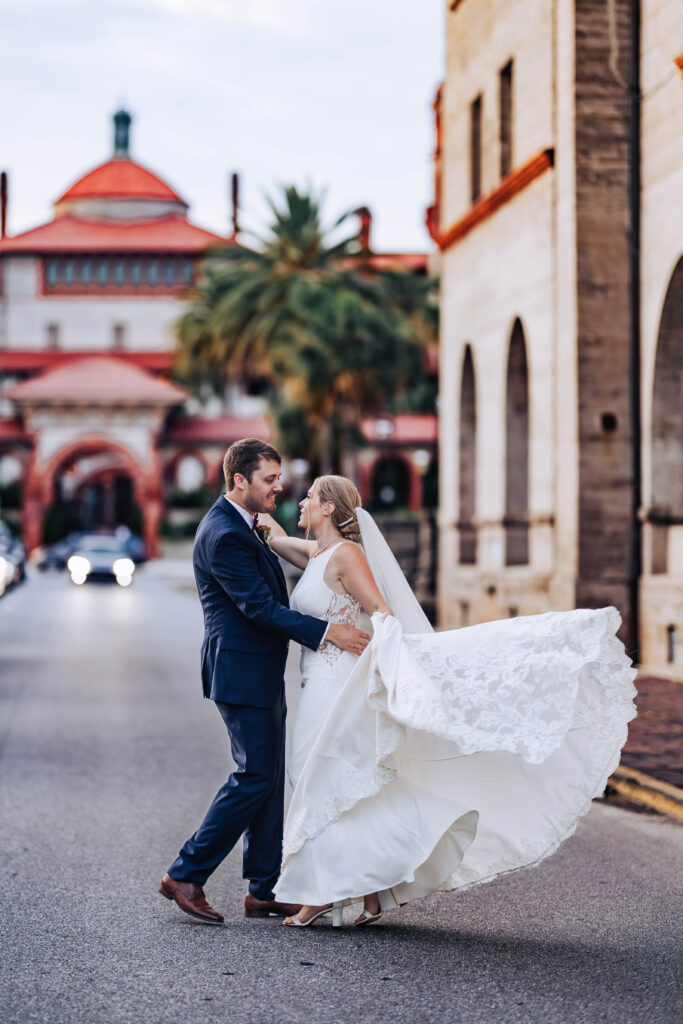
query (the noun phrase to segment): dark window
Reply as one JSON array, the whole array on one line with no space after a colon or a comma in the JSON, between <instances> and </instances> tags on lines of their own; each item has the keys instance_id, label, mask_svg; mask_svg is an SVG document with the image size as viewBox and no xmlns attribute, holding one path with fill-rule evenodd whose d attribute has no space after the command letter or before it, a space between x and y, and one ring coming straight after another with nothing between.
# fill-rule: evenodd
<instances>
[{"instance_id":1,"label":"dark window","mask_svg":"<svg viewBox=\"0 0 683 1024\"><path fill-rule=\"evenodd\" d=\"M124 281L124 265L122 260L119 260L116 265L116 283L121 285Z\"/></svg>"},{"instance_id":2,"label":"dark window","mask_svg":"<svg viewBox=\"0 0 683 1024\"><path fill-rule=\"evenodd\" d=\"M471 168L471 200L474 204L481 196L482 160L482 96L478 95L471 105L471 127L470 146Z\"/></svg>"},{"instance_id":3,"label":"dark window","mask_svg":"<svg viewBox=\"0 0 683 1024\"><path fill-rule=\"evenodd\" d=\"M67 284L73 284L74 270L73 262L69 261L66 265L65 272L65 279Z\"/></svg>"},{"instance_id":4,"label":"dark window","mask_svg":"<svg viewBox=\"0 0 683 1024\"><path fill-rule=\"evenodd\" d=\"M125 346L125 325L118 323L113 324L112 343L112 347L117 350L122 350Z\"/></svg>"},{"instance_id":5,"label":"dark window","mask_svg":"<svg viewBox=\"0 0 683 1024\"><path fill-rule=\"evenodd\" d=\"M166 266L166 279L167 283L172 284L174 279L174 270L173 263L169 262Z\"/></svg>"},{"instance_id":6,"label":"dark window","mask_svg":"<svg viewBox=\"0 0 683 1024\"><path fill-rule=\"evenodd\" d=\"M55 285L57 278L57 263L54 259L48 262L47 271L47 281L49 285Z\"/></svg>"},{"instance_id":7,"label":"dark window","mask_svg":"<svg viewBox=\"0 0 683 1024\"><path fill-rule=\"evenodd\" d=\"M476 479L476 398L474 366L471 347L467 345L463 359L460 396L459 449L459 560L461 564L475 564L477 560L477 538L475 521Z\"/></svg>"},{"instance_id":8,"label":"dark window","mask_svg":"<svg viewBox=\"0 0 683 1024\"><path fill-rule=\"evenodd\" d=\"M529 514L528 501L529 479L529 389L525 339L521 323L518 318L514 324L509 348L507 374L506 416L505 555L505 565L520 565L529 563Z\"/></svg>"},{"instance_id":9,"label":"dark window","mask_svg":"<svg viewBox=\"0 0 683 1024\"><path fill-rule=\"evenodd\" d=\"M667 626L667 662L670 664L674 664L676 660L676 626L672 624Z\"/></svg>"},{"instance_id":10,"label":"dark window","mask_svg":"<svg viewBox=\"0 0 683 1024\"><path fill-rule=\"evenodd\" d=\"M49 323L47 326L47 347L51 349L57 349L59 346L59 325L55 323Z\"/></svg>"},{"instance_id":11,"label":"dark window","mask_svg":"<svg viewBox=\"0 0 683 1024\"><path fill-rule=\"evenodd\" d=\"M98 274L100 284L105 284L107 281L107 264L104 260L100 262Z\"/></svg>"},{"instance_id":12,"label":"dark window","mask_svg":"<svg viewBox=\"0 0 683 1024\"><path fill-rule=\"evenodd\" d=\"M135 261L133 265L133 281L136 285L140 282L141 276L141 265L139 261Z\"/></svg>"},{"instance_id":13,"label":"dark window","mask_svg":"<svg viewBox=\"0 0 683 1024\"><path fill-rule=\"evenodd\" d=\"M81 271L81 280L84 285L88 285L90 282L91 271L91 267L90 260L84 260L82 264Z\"/></svg>"},{"instance_id":14,"label":"dark window","mask_svg":"<svg viewBox=\"0 0 683 1024\"><path fill-rule=\"evenodd\" d=\"M189 284L192 280L192 265L190 261L185 261L183 269L183 277L185 282Z\"/></svg>"},{"instance_id":15,"label":"dark window","mask_svg":"<svg viewBox=\"0 0 683 1024\"><path fill-rule=\"evenodd\" d=\"M149 266L149 281L153 284L157 282L158 276L158 265L156 261L152 261Z\"/></svg>"},{"instance_id":16,"label":"dark window","mask_svg":"<svg viewBox=\"0 0 683 1024\"><path fill-rule=\"evenodd\" d=\"M506 177L512 169L512 94L513 72L513 63L511 59L500 71L500 170L502 178Z\"/></svg>"}]
</instances>

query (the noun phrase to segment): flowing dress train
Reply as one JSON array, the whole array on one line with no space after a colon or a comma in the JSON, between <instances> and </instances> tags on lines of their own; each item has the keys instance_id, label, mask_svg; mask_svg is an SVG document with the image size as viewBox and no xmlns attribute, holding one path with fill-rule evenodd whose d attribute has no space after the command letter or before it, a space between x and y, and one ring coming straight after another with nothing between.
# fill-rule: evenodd
<instances>
[{"instance_id":1,"label":"flowing dress train","mask_svg":"<svg viewBox=\"0 0 683 1024\"><path fill-rule=\"evenodd\" d=\"M359 659L327 643L318 651L302 651L302 695L295 714L289 772L295 789L285 825L282 872L276 887L277 899L314 905L357 898L377 890L385 910L438 890L461 889L538 862L551 854L572 833L618 763L633 710L635 672L616 634L621 619L615 608L524 616L440 633L405 634L396 618L373 616L373 641ZM310 561L292 595L291 607L336 622L356 623L359 611L357 602L328 588L323 575L336 546Z\"/></svg>"}]
</instances>

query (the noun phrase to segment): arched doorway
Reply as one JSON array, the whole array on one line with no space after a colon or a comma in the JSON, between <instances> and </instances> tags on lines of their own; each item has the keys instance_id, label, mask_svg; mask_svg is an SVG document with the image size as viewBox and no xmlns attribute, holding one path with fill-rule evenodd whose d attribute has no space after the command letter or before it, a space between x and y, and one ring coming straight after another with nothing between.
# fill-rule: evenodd
<instances>
[{"instance_id":1,"label":"arched doorway","mask_svg":"<svg viewBox=\"0 0 683 1024\"><path fill-rule=\"evenodd\" d=\"M411 482L409 467L404 458L400 456L387 455L379 458L373 467L371 478L371 499L372 507L378 511L385 511L409 507Z\"/></svg>"},{"instance_id":2,"label":"arched doorway","mask_svg":"<svg viewBox=\"0 0 683 1024\"><path fill-rule=\"evenodd\" d=\"M43 541L50 544L72 531L111 530L124 525L137 534L141 530L142 516L131 469L118 453L84 454L76 451L63 461L54 473L52 493L43 524Z\"/></svg>"},{"instance_id":3,"label":"arched doorway","mask_svg":"<svg viewBox=\"0 0 683 1024\"><path fill-rule=\"evenodd\" d=\"M529 482L529 421L528 372L524 332L520 320L516 319L511 333L507 370L506 406L505 549L505 565L518 565L527 564L529 560L528 494Z\"/></svg>"},{"instance_id":4,"label":"arched doorway","mask_svg":"<svg viewBox=\"0 0 683 1024\"><path fill-rule=\"evenodd\" d=\"M133 453L126 448L106 438L90 438L71 443L56 454L46 466L32 465L27 478L22 516L22 531L28 548L35 548L40 542L49 543L75 530L88 530L125 525L145 539L152 558L158 553L157 533L161 512L161 485L158 460L149 471L144 470Z\"/></svg>"},{"instance_id":5,"label":"arched doorway","mask_svg":"<svg viewBox=\"0 0 683 1024\"><path fill-rule=\"evenodd\" d=\"M668 558L668 537L671 526L683 526L683 256L674 269L666 294L661 314L656 353L653 398L652 433L652 505L650 516L652 524L652 573L665 573L669 571Z\"/></svg>"},{"instance_id":6,"label":"arched doorway","mask_svg":"<svg viewBox=\"0 0 683 1024\"><path fill-rule=\"evenodd\" d=\"M460 393L459 440L459 560L460 564L476 564L477 544L476 527L474 522L476 491L476 396L474 365L471 346L467 344L463 358Z\"/></svg>"}]
</instances>

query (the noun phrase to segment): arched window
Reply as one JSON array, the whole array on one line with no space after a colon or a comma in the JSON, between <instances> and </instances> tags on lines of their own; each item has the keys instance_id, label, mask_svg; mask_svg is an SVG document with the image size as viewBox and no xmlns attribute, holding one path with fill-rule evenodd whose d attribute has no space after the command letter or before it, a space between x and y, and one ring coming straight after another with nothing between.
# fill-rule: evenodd
<instances>
[{"instance_id":1,"label":"arched window","mask_svg":"<svg viewBox=\"0 0 683 1024\"><path fill-rule=\"evenodd\" d=\"M475 564L477 553L476 527L474 523L476 484L476 396L474 368L471 347L467 345L463 360L460 396L459 445L459 563L464 564Z\"/></svg>"},{"instance_id":2,"label":"arched window","mask_svg":"<svg viewBox=\"0 0 683 1024\"><path fill-rule=\"evenodd\" d=\"M409 503L410 489L410 480L408 468L404 459L397 456L382 456L377 461L372 469L371 498L373 508L380 510L386 510L407 507Z\"/></svg>"},{"instance_id":3,"label":"arched window","mask_svg":"<svg viewBox=\"0 0 683 1024\"><path fill-rule=\"evenodd\" d=\"M668 569L667 556L669 526L683 523L683 257L681 257L672 275L664 301L659 329L655 366L653 402L652 437L652 457L653 491L651 517L653 524L652 573L666 573Z\"/></svg>"},{"instance_id":4,"label":"arched window","mask_svg":"<svg viewBox=\"0 0 683 1024\"><path fill-rule=\"evenodd\" d=\"M505 565L527 564L529 560L528 495L529 477L529 424L528 375L525 340L521 322L516 319L510 341L507 370L506 406L505 519Z\"/></svg>"}]
</instances>

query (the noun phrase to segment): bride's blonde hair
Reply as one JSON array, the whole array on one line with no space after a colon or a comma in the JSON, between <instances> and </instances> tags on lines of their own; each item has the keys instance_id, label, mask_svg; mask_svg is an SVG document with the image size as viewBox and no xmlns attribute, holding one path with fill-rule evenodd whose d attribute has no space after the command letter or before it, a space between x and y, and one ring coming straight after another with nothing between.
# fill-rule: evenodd
<instances>
[{"instance_id":1,"label":"bride's blonde hair","mask_svg":"<svg viewBox=\"0 0 683 1024\"><path fill-rule=\"evenodd\" d=\"M362 506L362 500L356 485L349 479L343 476L328 474L315 479L311 493L316 491L322 503L329 502L334 504L335 508L331 516L332 523L343 537L356 543L360 543L361 533L355 509Z\"/></svg>"}]
</instances>

